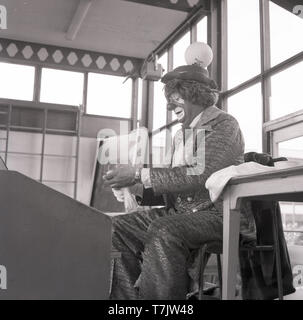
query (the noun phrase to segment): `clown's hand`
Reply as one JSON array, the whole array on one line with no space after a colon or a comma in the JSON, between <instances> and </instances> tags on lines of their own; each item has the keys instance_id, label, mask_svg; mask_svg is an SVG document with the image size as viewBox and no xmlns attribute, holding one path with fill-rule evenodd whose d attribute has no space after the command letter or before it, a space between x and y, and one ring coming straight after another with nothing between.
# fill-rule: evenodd
<instances>
[{"instance_id":1,"label":"clown's hand","mask_svg":"<svg viewBox=\"0 0 303 320\"><path fill-rule=\"evenodd\" d=\"M112 188L113 193L116 198L118 202L124 202L124 191L122 189L118 189Z\"/></svg>"},{"instance_id":2,"label":"clown's hand","mask_svg":"<svg viewBox=\"0 0 303 320\"><path fill-rule=\"evenodd\" d=\"M135 178L136 172L136 168L135 168L131 166L123 166L117 168L113 170L108 171L103 177L105 186L111 186L112 188L119 189L125 187L133 186L136 182Z\"/></svg>"}]
</instances>

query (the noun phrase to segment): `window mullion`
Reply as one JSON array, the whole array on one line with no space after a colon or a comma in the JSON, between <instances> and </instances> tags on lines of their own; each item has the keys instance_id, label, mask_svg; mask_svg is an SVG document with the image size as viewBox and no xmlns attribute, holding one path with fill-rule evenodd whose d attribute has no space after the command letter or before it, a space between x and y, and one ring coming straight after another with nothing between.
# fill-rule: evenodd
<instances>
[{"instance_id":1,"label":"window mullion","mask_svg":"<svg viewBox=\"0 0 303 320\"><path fill-rule=\"evenodd\" d=\"M41 70L42 70L41 66L36 66L35 69L35 77L34 88L33 101L38 102L39 102L40 98L41 84Z\"/></svg>"},{"instance_id":2,"label":"window mullion","mask_svg":"<svg viewBox=\"0 0 303 320\"><path fill-rule=\"evenodd\" d=\"M221 58L220 56L221 62L220 60L221 66L221 84L220 84L222 92L226 92L228 88L228 36L227 5L227 0L222 0L220 5L221 5L220 11L221 13L220 18L221 22L220 29L221 36L220 40L221 44ZM228 109L228 101L227 96L225 97L221 95L221 104L222 110L227 111Z\"/></svg>"},{"instance_id":3,"label":"window mullion","mask_svg":"<svg viewBox=\"0 0 303 320\"><path fill-rule=\"evenodd\" d=\"M269 77L263 74L271 68L270 53L270 23L269 4L269 0L260 0L260 36L261 46L260 44L261 52L261 62L262 84L262 98L263 116L262 120L263 124L270 120L270 108L271 86L271 81ZM268 135L263 128L262 137L262 144L263 152L270 152L270 140Z\"/></svg>"},{"instance_id":4,"label":"window mullion","mask_svg":"<svg viewBox=\"0 0 303 320\"><path fill-rule=\"evenodd\" d=\"M132 121L132 129L133 129L137 128L138 114L138 84L139 80L137 79L133 79L132 82L132 117L131 115Z\"/></svg>"},{"instance_id":5,"label":"window mullion","mask_svg":"<svg viewBox=\"0 0 303 320\"><path fill-rule=\"evenodd\" d=\"M83 83L84 81L83 88L83 107L82 105L83 110L82 110L85 115L87 112L87 102L88 86L88 72L86 72L85 71L84 76Z\"/></svg>"},{"instance_id":6,"label":"window mullion","mask_svg":"<svg viewBox=\"0 0 303 320\"><path fill-rule=\"evenodd\" d=\"M197 42L197 24L195 24L191 27L190 34L190 43L191 43Z\"/></svg>"}]
</instances>

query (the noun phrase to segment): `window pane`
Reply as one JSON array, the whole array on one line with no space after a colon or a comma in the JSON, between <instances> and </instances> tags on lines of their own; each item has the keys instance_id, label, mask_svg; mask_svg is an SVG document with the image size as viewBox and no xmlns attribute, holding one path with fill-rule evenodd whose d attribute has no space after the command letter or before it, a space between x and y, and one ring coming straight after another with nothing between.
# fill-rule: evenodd
<instances>
[{"instance_id":1,"label":"window pane","mask_svg":"<svg viewBox=\"0 0 303 320\"><path fill-rule=\"evenodd\" d=\"M303 245L303 203L298 203L284 202L280 203L283 222L284 230L293 231L302 231L302 233L296 232L288 232L285 234L288 245ZM291 139L278 143L278 156L287 157L290 161L294 160L303 163L303 137L299 137Z\"/></svg>"},{"instance_id":2,"label":"window pane","mask_svg":"<svg viewBox=\"0 0 303 320\"><path fill-rule=\"evenodd\" d=\"M207 34L207 17L204 17L197 25L197 41L200 42L208 43Z\"/></svg>"},{"instance_id":3,"label":"window pane","mask_svg":"<svg viewBox=\"0 0 303 320\"><path fill-rule=\"evenodd\" d=\"M158 60L158 64L159 62L164 70L163 73L163 75L167 73L168 71L168 55L166 51Z\"/></svg>"},{"instance_id":4,"label":"window pane","mask_svg":"<svg viewBox=\"0 0 303 320\"><path fill-rule=\"evenodd\" d=\"M285 237L288 245L292 245L303 246L303 207L302 203L280 203L282 217L283 225L283 229L288 232L285 233Z\"/></svg>"},{"instance_id":5,"label":"window pane","mask_svg":"<svg viewBox=\"0 0 303 320\"><path fill-rule=\"evenodd\" d=\"M287 157L288 160L297 160L302 161L302 166L303 164L303 137L298 137L285 141L281 142L278 144L279 156L282 157Z\"/></svg>"},{"instance_id":6,"label":"window pane","mask_svg":"<svg viewBox=\"0 0 303 320\"><path fill-rule=\"evenodd\" d=\"M131 106L132 84L130 80L126 81L123 85L124 78L122 77L106 75L101 74L89 73L88 82L87 113L91 114L107 116L127 118L131 118Z\"/></svg>"},{"instance_id":7,"label":"window pane","mask_svg":"<svg viewBox=\"0 0 303 320\"><path fill-rule=\"evenodd\" d=\"M0 82L0 97L2 98L24 100L33 100L33 96L35 73L35 68L30 66L26 66L14 64L6 63L0 63L0 75L1 73Z\"/></svg>"},{"instance_id":8,"label":"window pane","mask_svg":"<svg viewBox=\"0 0 303 320\"><path fill-rule=\"evenodd\" d=\"M261 84L256 85L239 93L233 96L228 99L228 112L235 117L238 121L241 129L244 136L245 144L245 152L255 151L256 152L262 152L262 107Z\"/></svg>"},{"instance_id":9,"label":"window pane","mask_svg":"<svg viewBox=\"0 0 303 320\"><path fill-rule=\"evenodd\" d=\"M140 121L142 120L142 97L143 83L142 83L143 81L140 77L138 80L138 105L137 116L137 120Z\"/></svg>"},{"instance_id":10,"label":"window pane","mask_svg":"<svg viewBox=\"0 0 303 320\"><path fill-rule=\"evenodd\" d=\"M83 73L52 69L43 68L42 70L41 87L40 102L53 103L78 106L83 104L83 89L84 75Z\"/></svg>"},{"instance_id":11,"label":"window pane","mask_svg":"<svg viewBox=\"0 0 303 320\"><path fill-rule=\"evenodd\" d=\"M297 111L303 109L302 91L303 75L303 62L301 62L292 67L291 67L286 70L275 75L271 78L272 94L271 99L270 118L275 119L280 117Z\"/></svg>"},{"instance_id":12,"label":"window pane","mask_svg":"<svg viewBox=\"0 0 303 320\"><path fill-rule=\"evenodd\" d=\"M273 66L289 58L303 50L303 19L290 12L286 10L280 6L270 1L270 28L271 32L270 36L271 40L271 60Z\"/></svg>"},{"instance_id":13,"label":"window pane","mask_svg":"<svg viewBox=\"0 0 303 320\"><path fill-rule=\"evenodd\" d=\"M153 130L157 129L165 125L166 124L167 116L166 99L164 93L164 89L163 91L164 84L159 81L154 83L154 98L153 119Z\"/></svg>"},{"instance_id":14,"label":"window pane","mask_svg":"<svg viewBox=\"0 0 303 320\"><path fill-rule=\"evenodd\" d=\"M185 52L188 47L190 44L190 32L187 32L173 47L173 62L174 68L175 68L182 65L186 65L185 56Z\"/></svg>"},{"instance_id":15,"label":"window pane","mask_svg":"<svg viewBox=\"0 0 303 320\"><path fill-rule=\"evenodd\" d=\"M154 98L153 119L153 130L157 129L161 127L166 124L167 116L166 103L166 99L165 97L163 87L164 89L164 85L160 80L156 82L154 82ZM166 71L165 74L167 71L167 53L165 53L159 60L159 62Z\"/></svg>"},{"instance_id":16,"label":"window pane","mask_svg":"<svg viewBox=\"0 0 303 320\"><path fill-rule=\"evenodd\" d=\"M238 0L229 0L228 2L228 87L229 89L253 77L261 72L260 45L260 25L259 0L252 0L248 1Z\"/></svg>"}]
</instances>

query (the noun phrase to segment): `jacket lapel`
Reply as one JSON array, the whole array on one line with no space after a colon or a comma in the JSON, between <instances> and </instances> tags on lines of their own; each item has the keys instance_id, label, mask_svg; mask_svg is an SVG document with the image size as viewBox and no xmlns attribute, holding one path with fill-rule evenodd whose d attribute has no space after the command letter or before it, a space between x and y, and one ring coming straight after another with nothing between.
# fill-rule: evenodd
<instances>
[{"instance_id":1,"label":"jacket lapel","mask_svg":"<svg viewBox=\"0 0 303 320\"><path fill-rule=\"evenodd\" d=\"M200 128L208 123L212 120L216 118L221 114L224 112L215 106L210 106L212 107L208 107L203 113L200 119L195 127L196 128Z\"/></svg>"},{"instance_id":2,"label":"jacket lapel","mask_svg":"<svg viewBox=\"0 0 303 320\"><path fill-rule=\"evenodd\" d=\"M193 131L195 144L194 148L195 152L197 148L197 138L198 130L196 129L205 129L205 131L210 132L212 131L212 129L210 125L207 125L209 122L217 118L223 111L222 111L218 108L215 106L211 106L204 111L200 119L194 128L194 133Z\"/></svg>"},{"instance_id":3,"label":"jacket lapel","mask_svg":"<svg viewBox=\"0 0 303 320\"><path fill-rule=\"evenodd\" d=\"M207 125L209 122L215 119L221 114L224 112L215 106L211 106L206 109L203 113L200 119L192 130L193 130L193 134L194 148L193 152L195 153L197 148L197 138L198 130L196 129L205 129L205 131L209 132L213 131L210 125ZM173 145L172 152L171 167L173 164L174 154L178 146L179 140L177 144L174 138L174 143ZM179 130L176 134L180 133ZM188 140L188 139L189 138L185 139Z\"/></svg>"}]
</instances>

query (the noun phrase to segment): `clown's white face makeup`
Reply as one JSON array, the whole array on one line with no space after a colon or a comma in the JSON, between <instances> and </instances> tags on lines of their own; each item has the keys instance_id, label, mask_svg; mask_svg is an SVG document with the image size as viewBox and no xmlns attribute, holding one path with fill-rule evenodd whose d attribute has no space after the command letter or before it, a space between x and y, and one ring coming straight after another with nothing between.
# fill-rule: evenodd
<instances>
[{"instance_id":1,"label":"clown's white face makeup","mask_svg":"<svg viewBox=\"0 0 303 320\"><path fill-rule=\"evenodd\" d=\"M169 97L168 102L168 110L173 110L176 115L179 122L181 123L185 116L185 102L183 98L181 97L179 93L174 93Z\"/></svg>"},{"instance_id":2,"label":"clown's white face makeup","mask_svg":"<svg viewBox=\"0 0 303 320\"><path fill-rule=\"evenodd\" d=\"M180 94L176 92L176 93L171 94L169 98L168 97L167 109L174 112L177 116L178 122L182 123L184 127L188 127L193 120L198 114L202 112L202 107L191 103L190 102L183 99Z\"/></svg>"},{"instance_id":3,"label":"clown's white face makeup","mask_svg":"<svg viewBox=\"0 0 303 320\"><path fill-rule=\"evenodd\" d=\"M178 106L174 109L174 113L175 113L178 120L179 122L183 121L181 120L184 119L185 115L185 112L183 108Z\"/></svg>"}]
</instances>

